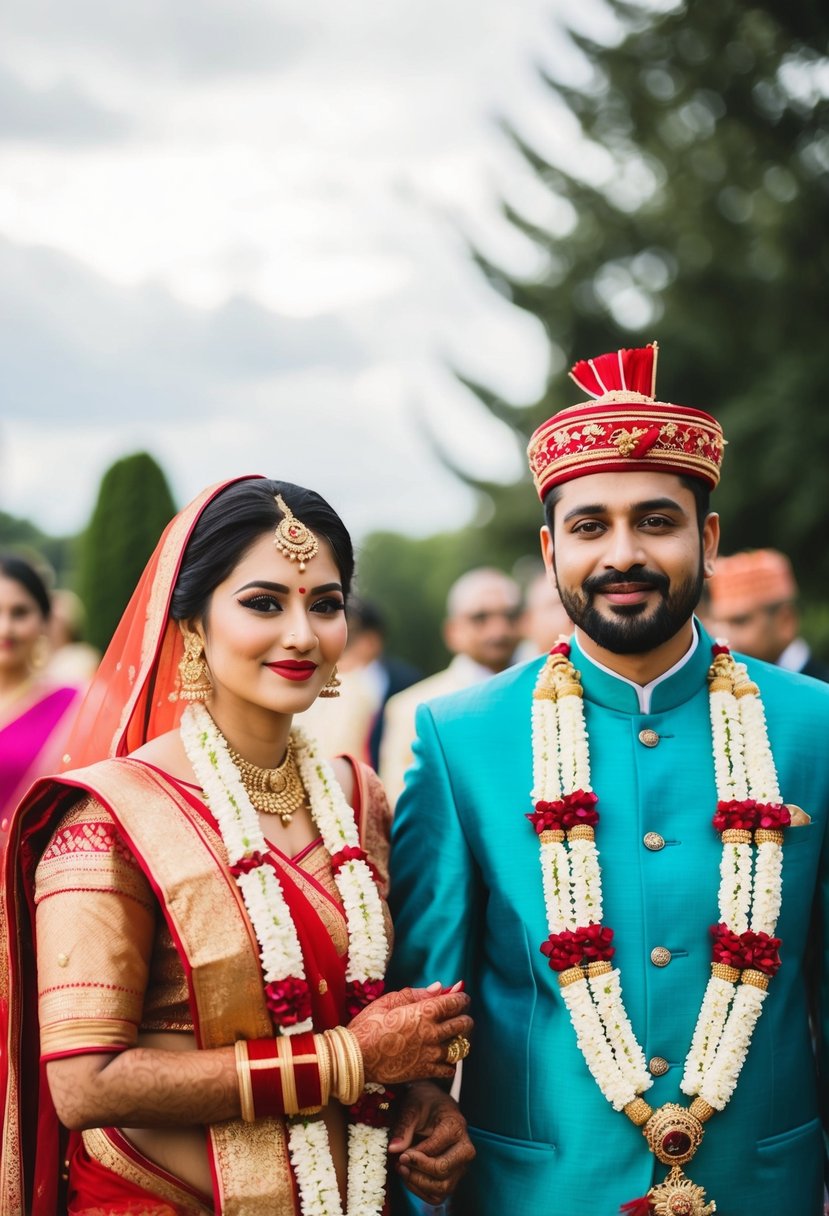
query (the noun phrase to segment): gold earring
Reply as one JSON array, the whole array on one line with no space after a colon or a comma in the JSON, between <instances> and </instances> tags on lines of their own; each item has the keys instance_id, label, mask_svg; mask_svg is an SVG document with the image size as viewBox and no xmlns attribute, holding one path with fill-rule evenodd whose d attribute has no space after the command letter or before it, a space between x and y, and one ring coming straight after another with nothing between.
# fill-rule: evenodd
<instances>
[{"instance_id":1,"label":"gold earring","mask_svg":"<svg viewBox=\"0 0 829 1216\"><path fill-rule=\"evenodd\" d=\"M337 673L337 668L335 664L329 679L320 691L319 697L324 698L335 698L341 695L339 690L342 682Z\"/></svg>"},{"instance_id":2,"label":"gold earring","mask_svg":"<svg viewBox=\"0 0 829 1216\"><path fill-rule=\"evenodd\" d=\"M32 652L30 663L31 670L36 673L41 671L47 664L50 654L50 647L48 638L46 634L42 632L36 640Z\"/></svg>"},{"instance_id":3,"label":"gold earring","mask_svg":"<svg viewBox=\"0 0 829 1216\"><path fill-rule=\"evenodd\" d=\"M202 641L196 633L189 632L184 634L184 652L178 665L180 685L179 695L182 700L190 702L198 701L203 702L207 700L212 692L212 686L204 656L204 649Z\"/></svg>"}]
</instances>

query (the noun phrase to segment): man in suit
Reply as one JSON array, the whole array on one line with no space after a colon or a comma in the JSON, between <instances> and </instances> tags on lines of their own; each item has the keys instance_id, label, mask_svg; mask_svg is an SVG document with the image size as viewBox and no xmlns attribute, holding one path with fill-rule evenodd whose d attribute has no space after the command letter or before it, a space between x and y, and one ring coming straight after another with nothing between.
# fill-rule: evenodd
<instances>
[{"instance_id":1,"label":"man in suit","mask_svg":"<svg viewBox=\"0 0 829 1216\"><path fill-rule=\"evenodd\" d=\"M524 594L524 605L519 625L522 639L515 653L515 662L526 661L548 652L560 635L572 634L572 624L563 605L557 588L547 575L546 569L540 564L539 572L527 584Z\"/></svg>"},{"instance_id":2,"label":"man in suit","mask_svg":"<svg viewBox=\"0 0 829 1216\"><path fill-rule=\"evenodd\" d=\"M473 688L419 708L415 763L393 824L392 895L396 934L393 981L418 984L435 975L465 978L477 1029L463 1073L461 1104L478 1154L456 1195L455 1216L651 1216L762 1216L818 1216L822 1209L827 1080L829 845L827 838L829 687L776 667L721 651L692 615L704 581L713 571L720 529L707 499L719 478L724 442L719 424L705 412L655 400L655 347L597 357L573 368L576 381L592 399L562 411L537 430L529 444L530 465L545 512L541 551L576 629L570 643ZM416 1160L401 1152L399 1168L417 1184ZM416 1143L414 1127L397 1134Z\"/></svg>"},{"instance_id":3,"label":"man in suit","mask_svg":"<svg viewBox=\"0 0 829 1216\"><path fill-rule=\"evenodd\" d=\"M443 632L445 643L453 657L446 668L406 688L389 699L385 707L379 773L392 807L403 788L405 774L411 764L416 710L423 701L465 688L502 671L511 663L520 638L521 591L515 580L496 568L480 567L468 571L455 581L449 590Z\"/></svg>"},{"instance_id":4,"label":"man in suit","mask_svg":"<svg viewBox=\"0 0 829 1216\"><path fill-rule=\"evenodd\" d=\"M792 670L829 682L829 668L814 657L807 642L800 635L800 619L797 605L798 589L791 563L786 555L776 550L767 548L740 552L718 558L713 575L708 584L708 625L713 634L725 636L736 650Z\"/></svg>"},{"instance_id":5,"label":"man in suit","mask_svg":"<svg viewBox=\"0 0 829 1216\"><path fill-rule=\"evenodd\" d=\"M330 756L352 755L378 769L384 707L388 699L421 678L421 673L410 664L385 652L385 623L379 608L369 601L353 598L347 605L348 643L338 665L339 684L336 697L318 700L302 715L301 723L316 740L323 754Z\"/></svg>"}]
</instances>

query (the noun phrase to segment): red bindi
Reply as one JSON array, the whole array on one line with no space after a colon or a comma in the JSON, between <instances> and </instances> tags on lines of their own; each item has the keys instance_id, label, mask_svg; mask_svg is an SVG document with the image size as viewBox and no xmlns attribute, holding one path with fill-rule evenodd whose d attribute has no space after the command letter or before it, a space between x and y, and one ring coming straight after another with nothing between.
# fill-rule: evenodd
<instances>
[{"instance_id":1,"label":"red bindi","mask_svg":"<svg viewBox=\"0 0 829 1216\"><path fill-rule=\"evenodd\" d=\"M298 589L299 593L303 595L306 593L306 589L303 587L299 587Z\"/></svg>"}]
</instances>

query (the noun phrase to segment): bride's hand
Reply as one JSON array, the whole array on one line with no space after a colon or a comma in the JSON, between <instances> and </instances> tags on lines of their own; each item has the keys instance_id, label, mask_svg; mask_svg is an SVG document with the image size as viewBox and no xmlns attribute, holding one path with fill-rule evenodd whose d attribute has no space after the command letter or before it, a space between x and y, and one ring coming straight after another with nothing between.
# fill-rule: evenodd
<instances>
[{"instance_id":1,"label":"bride's hand","mask_svg":"<svg viewBox=\"0 0 829 1216\"><path fill-rule=\"evenodd\" d=\"M470 1037L473 1025L472 1019L465 1012L469 1005L469 996L457 990L445 991L436 983L425 989L408 988L385 994L361 1011L349 1024L362 1052L366 1081L392 1085L425 1078L453 1078L456 1066L447 1062L447 1048L455 1036Z\"/></svg>"}]
</instances>

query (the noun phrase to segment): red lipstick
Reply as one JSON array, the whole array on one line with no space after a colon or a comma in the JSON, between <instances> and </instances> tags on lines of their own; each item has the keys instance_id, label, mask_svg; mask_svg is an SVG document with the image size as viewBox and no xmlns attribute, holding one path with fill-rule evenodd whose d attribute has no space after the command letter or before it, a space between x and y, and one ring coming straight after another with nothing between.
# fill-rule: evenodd
<instances>
[{"instance_id":1,"label":"red lipstick","mask_svg":"<svg viewBox=\"0 0 829 1216\"><path fill-rule=\"evenodd\" d=\"M311 678L317 667L315 663L308 661L285 660L278 662L266 664L268 668L284 678L296 682L304 682Z\"/></svg>"}]
</instances>

